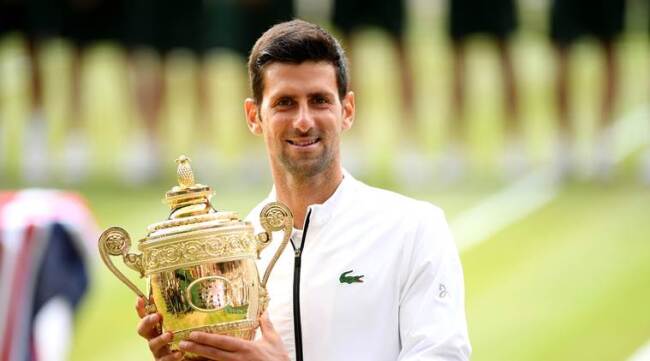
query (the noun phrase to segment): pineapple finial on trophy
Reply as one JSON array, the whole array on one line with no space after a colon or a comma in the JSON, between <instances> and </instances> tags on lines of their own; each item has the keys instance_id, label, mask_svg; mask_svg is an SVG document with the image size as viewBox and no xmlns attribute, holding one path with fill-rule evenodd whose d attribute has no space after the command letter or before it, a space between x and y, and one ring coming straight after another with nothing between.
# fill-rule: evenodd
<instances>
[{"instance_id":1,"label":"pineapple finial on trophy","mask_svg":"<svg viewBox=\"0 0 650 361\"><path fill-rule=\"evenodd\" d=\"M212 191L210 187L202 184L197 184L191 167L190 160L187 156L181 155L176 161L177 165L177 177L178 185L173 187L165 195L163 202L168 204L171 209L169 219L179 218L201 214L207 214L213 210L210 201L212 195Z\"/></svg>"},{"instance_id":2,"label":"pineapple finial on trophy","mask_svg":"<svg viewBox=\"0 0 650 361\"><path fill-rule=\"evenodd\" d=\"M186 155L182 155L175 161L178 165L177 170L178 182L182 190L183 189L188 188L194 185L195 183L193 172L190 164L190 160Z\"/></svg>"}]
</instances>

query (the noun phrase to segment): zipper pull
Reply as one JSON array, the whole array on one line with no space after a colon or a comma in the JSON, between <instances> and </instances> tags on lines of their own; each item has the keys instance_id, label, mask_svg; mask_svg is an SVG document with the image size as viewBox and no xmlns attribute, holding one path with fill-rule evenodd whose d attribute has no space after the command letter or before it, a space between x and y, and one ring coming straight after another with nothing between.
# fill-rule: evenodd
<instances>
[{"instance_id":1,"label":"zipper pull","mask_svg":"<svg viewBox=\"0 0 650 361\"><path fill-rule=\"evenodd\" d=\"M301 248L297 248L299 249L295 249L294 254L295 258L299 258L301 255Z\"/></svg>"}]
</instances>

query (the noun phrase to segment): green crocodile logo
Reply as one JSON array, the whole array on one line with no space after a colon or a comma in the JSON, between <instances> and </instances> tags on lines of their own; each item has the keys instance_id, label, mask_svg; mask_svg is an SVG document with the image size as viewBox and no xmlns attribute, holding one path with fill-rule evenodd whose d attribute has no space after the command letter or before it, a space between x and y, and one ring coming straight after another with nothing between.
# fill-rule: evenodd
<instances>
[{"instance_id":1,"label":"green crocodile logo","mask_svg":"<svg viewBox=\"0 0 650 361\"><path fill-rule=\"evenodd\" d=\"M349 284L356 283L362 283L364 282L362 278L365 276L363 275L353 276L349 276L347 275L353 272L353 270L351 270L341 274L339 278L340 283L345 283Z\"/></svg>"}]
</instances>

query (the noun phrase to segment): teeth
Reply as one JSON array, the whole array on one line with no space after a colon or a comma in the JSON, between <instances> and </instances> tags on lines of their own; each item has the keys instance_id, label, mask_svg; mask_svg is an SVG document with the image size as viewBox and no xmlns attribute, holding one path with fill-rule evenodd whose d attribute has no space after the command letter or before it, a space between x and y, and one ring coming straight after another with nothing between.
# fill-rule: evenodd
<instances>
[{"instance_id":1,"label":"teeth","mask_svg":"<svg viewBox=\"0 0 650 361\"><path fill-rule=\"evenodd\" d=\"M317 142L317 139L313 139L315 140L307 141L292 141L290 140L289 142L294 145L302 146L306 146L311 145Z\"/></svg>"}]
</instances>

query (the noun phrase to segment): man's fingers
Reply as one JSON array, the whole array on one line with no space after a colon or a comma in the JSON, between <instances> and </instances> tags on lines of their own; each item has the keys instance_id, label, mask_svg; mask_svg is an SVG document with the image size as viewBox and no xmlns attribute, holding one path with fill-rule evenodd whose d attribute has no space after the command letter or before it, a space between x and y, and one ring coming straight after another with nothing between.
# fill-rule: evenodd
<instances>
[{"instance_id":1,"label":"man's fingers","mask_svg":"<svg viewBox=\"0 0 650 361\"><path fill-rule=\"evenodd\" d=\"M145 317L147 314L146 312L144 299L140 297L139 296L136 300L136 305L135 307L138 315L141 319Z\"/></svg>"},{"instance_id":2,"label":"man's fingers","mask_svg":"<svg viewBox=\"0 0 650 361\"><path fill-rule=\"evenodd\" d=\"M193 332L189 334L188 340L197 344L200 344L227 351L239 351L244 350L248 346L246 342L240 339L234 337L216 334L211 334L203 332Z\"/></svg>"},{"instance_id":3,"label":"man's fingers","mask_svg":"<svg viewBox=\"0 0 650 361\"><path fill-rule=\"evenodd\" d=\"M157 361L175 361L180 360L183 358L184 354L178 351L175 351L171 353L170 354L157 359Z\"/></svg>"},{"instance_id":4,"label":"man's fingers","mask_svg":"<svg viewBox=\"0 0 650 361\"><path fill-rule=\"evenodd\" d=\"M259 321L260 321L260 328L263 336L273 336L277 335L277 332L276 332L272 323L268 315L268 312L264 312Z\"/></svg>"},{"instance_id":5,"label":"man's fingers","mask_svg":"<svg viewBox=\"0 0 650 361\"><path fill-rule=\"evenodd\" d=\"M151 314L146 316L142 319L138 325L138 334L148 340L154 338L160 334L158 326L162 319L160 315L156 313L157 314Z\"/></svg>"},{"instance_id":6,"label":"man's fingers","mask_svg":"<svg viewBox=\"0 0 650 361\"><path fill-rule=\"evenodd\" d=\"M232 352L209 346L208 346L190 341L180 341L179 348L184 352L189 352L207 358L211 360L228 361L239 361L237 354Z\"/></svg>"},{"instance_id":7,"label":"man's fingers","mask_svg":"<svg viewBox=\"0 0 650 361\"><path fill-rule=\"evenodd\" d=\"M159 336L151 339L150 339L148 343L150 349L154 356L154 357L158 358L166 355L170 353L169 347L168 346L170 342L171 342L173 338L173 334L171 332L167 332Z\"/></svg>"},{"instance_id":8,"label":"man's fingers","mask_svg":"<svg viewBox=\"0 0 650 361\"><path fill-rule=\"evenodd\" d=\"M275 344L280 344L284 347L280 336L276 330L275 330L274 326L269 317L268 312L264 312L264 314L259 318L261 332L262 334L262 338L267 340Z\"/></svg>"}]
</instances>

